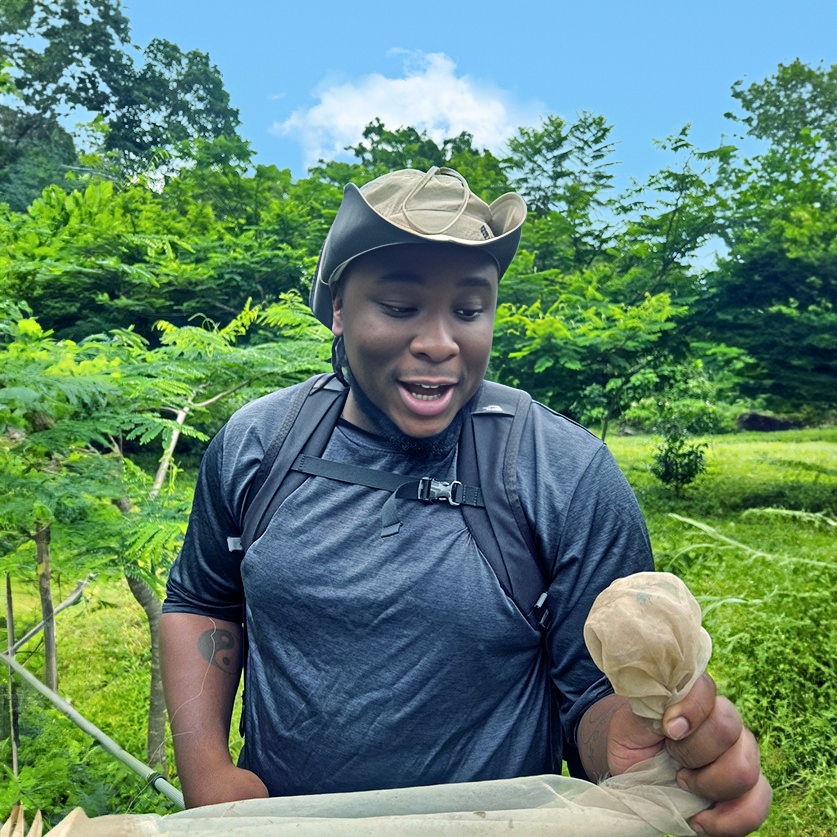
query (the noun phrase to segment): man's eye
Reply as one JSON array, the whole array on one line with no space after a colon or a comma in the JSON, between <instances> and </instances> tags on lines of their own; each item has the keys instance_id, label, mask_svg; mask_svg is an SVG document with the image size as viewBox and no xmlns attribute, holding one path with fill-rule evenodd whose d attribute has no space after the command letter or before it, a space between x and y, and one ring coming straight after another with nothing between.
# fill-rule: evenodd
<instances>
[{"instance_id":1,"label":"man's eye","mask_svg":"<svg viewBox=\"0 0 837 837\"><path fill-rule=\"evenodd\" d=\"M410 315L415 309L408 306L399 306L382 303L382 310L389 315L395 317L404 317Z\"/></svg>"},{"instance_id":2,"label":"man's eye","mask_svg":"<svg viewBox=\"0 0 837 837\"><path fill-rule=\"evenodd\" d=\"M456 310L457 316L464 320L468 320L468 321L477 319L482 313L482 308L473 309L475 308L461 308Z\"/></svg>"}]
</instances>

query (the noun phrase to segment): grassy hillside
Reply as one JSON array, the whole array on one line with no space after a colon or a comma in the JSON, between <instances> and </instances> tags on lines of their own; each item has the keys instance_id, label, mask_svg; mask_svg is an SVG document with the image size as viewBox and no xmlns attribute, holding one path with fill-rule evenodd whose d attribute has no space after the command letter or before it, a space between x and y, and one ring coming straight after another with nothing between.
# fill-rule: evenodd
<instances>
[{"instance_id":1,"label":"grassy hillside","mask_svg":"<svg viewBox=\"0 0 837 837\"><path fill-rule=\"evenodd\" d=\"M647 470L655 441L646 437L616 437L609 443L635 489L646 514L659 568L680 574L700 600L715 649L710 669L723 691L732 698L761 741L767 773L775 789L775 808L760 835L827 837L837 821L837 676L835 670L837 611L834 604L837 495L837 430L737 435L709 438L708 472L679 496L658 484ZM82 713L139 758L143 757L148 657L144 617L123 582L97 580L82 603L59 616L60 689ZM22 779L0 784L0 823L19 796L30 810L41 808L53 825L73 807L81 804L88 813L170 811L172 807L21 685ZM18 634L38 618L34 581L14 587ZM38 651L32 642L27 667L38 672ZM1 743L3 765L10 765L8 742ZM65 579L61 597L76 581Z\"/></svg>"}]
</instances>

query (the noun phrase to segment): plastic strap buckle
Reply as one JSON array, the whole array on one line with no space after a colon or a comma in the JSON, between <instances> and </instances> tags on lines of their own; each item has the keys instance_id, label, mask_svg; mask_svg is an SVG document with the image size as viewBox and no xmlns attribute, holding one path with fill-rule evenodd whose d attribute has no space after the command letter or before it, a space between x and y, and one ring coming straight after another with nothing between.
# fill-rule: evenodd
<instances>
[{"instance_id":1,"label":"plastic strap buckle","mask_svg":"<svg viewBox=\"0 0 837 837\"><path fill-rule=\"evenodd\" d=\"M464 487L461 481L457 480L450 482L438 481L428 477L424 477L419 480L418 486L417 497L421 501L430 502L437 500L445 500L452 506L457 506L461 504L464 498Z\"/></svg>"},{"instance_id":2,"label":"plastic strap buckle","mask_svg":"<svg viewBox=\"0 0 837 837\"><path fill-rule=\"evenodd\" d=\"M538 624L541 629L545 631L548 630L551 624L551 615L548 609L547 597L547 593L545 590L541 595L535 604L533 609L536 617L538 617Z\"/></svg>"}]
</instances>

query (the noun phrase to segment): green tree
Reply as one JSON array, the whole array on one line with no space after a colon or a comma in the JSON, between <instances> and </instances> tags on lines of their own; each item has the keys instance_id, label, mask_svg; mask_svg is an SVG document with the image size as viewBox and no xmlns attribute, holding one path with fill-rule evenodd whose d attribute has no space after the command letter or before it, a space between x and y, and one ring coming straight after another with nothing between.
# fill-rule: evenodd
<instances>
[{"instance_id":1,"label":"green tree","mask_svg":"<svg viewBox=\"0 0 837 837\"><path fill-rule=\"evenodd\" d=\"M61 0L56 2L14 0L3 3L0 15L0 48L3 58L10 66L9 74L23 103L33 111L47 117L67 115L73 107L80 107L95 113L107 113L111 103L111 93L129 74L131 63L125 49L130 44L129 23L118 0Z\"/></svg>"},{"instance_id":2,"label":"green tree","mask_svg":"<svg viewBox=\"0 0 837 837\"><path fill-rule=\"evenodd\" d=\"M176 217L165 217L158 199L148 190L137 186L118 192L110 181L94 180L82 191L67 193L56 186L49 187L27 213L7 213L0 223L0 243L0 296L13 300L26 300L43 326L60 336L79 340L92 333L135 322L139 329L149 333L154 320L174 313L163 282L157 276L178 263L173 244L180 241L183 228Z\"/></svg>"},{"instance_id":3,"label":"green tree","mask_svg":"<svg viewBox=\"0 0 837 837\"><path fill-rule=\"evenodd\" d=\"M69 193L52 186L24 212L0 211L0 297L28 301L40 323L60 336L79 340L95 332L130 326L151 341L160 339L152 324L161 318L182 326L198 311L216 322L230 321L250 298L263 307L275 302L290 289L307 295L320 247L340 202L341 190L314 177L292 182L290 172L271 166L250 166L248 143L223 137L212 141L195 140L191 147L197 164L172 177L160 193L139 184L118 186L111 181L94 178L79 184L80 188ZM263 339L256 332L246 339Z\"/></svg>"},{"instance_id":4,"label":"green tree","mask_svg":"<svg viewBox=\"0 0 837 837\"><path fill-rule=\"evenodd\" d=\"M607 217L608 192L611 187L614 143L610 138L612 128L602 116L583 111L574 123L549 114L538 128L520 128L516 136L508 141L509 156L502 161L512 186L526 199L531 215L523 233L522 248L534 254L537 270L560 269L567 272L587 267L597 258L604 257L614 231Z\"/></svg>"},{"instance_id":5,"label":"green tree","mask_svg":"<svg viewBox=\"0 0 837 837\"><path fill-rule=\"evenodd\" d=\"M0 454L4 478L0 494L0 560L7 572L21 572L20 560L30 542L35 544L36 573L44 623L45 659L45 683L57 690L57 658L51 580L54 569L55 535L63 537L64 569L79 559L83 544L71 535L82 527L98 533L85 559L91 562L108 530L113 534L112 487L118 480L118 463L106 453L108 437L119 432L119 417L108 408L109 394L115 390L110 359L70 341L57 341L21 309L12 309L0 323Z\"/></svg>"},{"instance_id":6,"label":"green tree","mask_svg":"<svg viewBox=\"0 0 837 837\"><path fill-rule=\"evenodd\" d=\"M0 201L7 203L11 209L20 212L25 210L41 193L45 187L53 183L66 185L68 172L77 165L78 161L72 136L54 119L46 118L36 114L21 114L9 107L0 105Z\"/></svg>"},{"instance_id":7,"label":"green tree","mask_svg":"<svg viewBox=\"0 0 837 837\"><path fill-rule=\"evenodd\" d=\"M433 166L454 168L463 175L474 192L489 201L509 190L510 186L501 161L489 151L473 148L473 135L463 131L456 137L444 139L439 145L425 133L408 126L393 130L388 129L377 118L366 127L363 134L364 140L349 148L358 160L357 168L341 168L331 174L338 174L337 184L343 185L350 180L357 182L368 180L394 170L405 168L426 170ZM319 169L312 170L312 174L330 172L330 163Z\"/></svg>"},{"instance_id":8,"label":"green tree","mask_svg":"<svg viewBox=\"0 0 837 837\"><path fill-rule=\"evenodd\" d=\"M48 578L49 546L75 554L88 568L124 573L131 590L144 611L149 625L151 668L147 755L150 764L165 765L165 708L159 675L158 632L163 579L185 530L189 499L170 489L177 471L175 453L184 435L205 441L242 402L325 369L330 347L327 331L308 313L299 297L291 294L264 311L248 307L223 328L211 322L181 327L159 322L160 344L154 347L130 330L92 337L80 343L55 339L21 308L11 310L2 323L0 390L0 454L6 479L0 493L0 542L3 546L2 569L16 567L23 543L35 540L42 584ZM145 449L157 440L163 447L154 475L146 476L131 458L126 442ZM273 342L240 347L235 344L257 323L275 332ZM45 616L48 620L51 599L45 586ZM54 647L52 628L47 628L47 641ZM54 670L54 653L49 654L50 667Z\"/></svg>"},{"instance_id":9,"label":"green tree","mask_svg":"<svg viewBox=\"0 0 837 837\"><path fill-rule=\"evenodd\" d=\"M658 149L674 156L673 162L651 175L641 184L635 182L610 205L624 224L613 242L613 254L619 271L631 279L624 284L629 293L654 293L665 289L682 304L691 304L700 292L702 269L694 263L696 254L705 244L718 240L729 205L717 181L736 149L728 144L706 152L699 151L689 139L690 125L686 124L677 134L655 142Z\"/></svg>"},{"instance_id":10,"label":"green tree","mask_svg":"<svg viewBox=\"0 0 837 837\"><path fill-rule=\"evenodd\" d=\"M35 113L52 125L58 117L88 113L97 114L102 158L101 167L119 177L157 168L164 153L170 169L176 165L185 140L235 135L239 122L238 113L231 105L219 72L204 52L184 52L166 40L155 39L144 49L139 66L132 58L129 21L119 0L36 0L3 3L0 19L0 57L8 66L6 77L13 83L18 99L12 111L21 121Z\"/></svg>"},{"instance_id":11,"label":"green tree","mask_svg":"<svg viewBox=\"0 0 837 837\"><path fill-rule=\"evenodd\" d=\"M195 140L190 153L196 163L171 179L160 196L163 206L184 220L183 235L188 237L188 252L180 250L178 261L184 273L183 280L200 287L203 312L216 320L240 310L248 296L260 304L278 300L280 293L294 289L306 294L323 239L340 203L340 191L313 178L292 181L290 170L253 164L249 143L236 138L221 137L211 141ZM179 269L171 263L171 271Z\"/></svg>"},{"instance_id":12,"label":"green tree","mask_svg":"<svg viewBox=\"0 0 837 837\"><path fill-rule=\"evenodd\" d=\"M563 275L556 270L537 276L544 288L543 299L551 301L548 306L539 301L529 305L502 304L498 309L495 343L491 371L500 380L526 389L550 406L584 421L602 423L602 437L606 436L609 422L623 411L630 401L640 397L657 382L654 359L661 339L675 327L676 319L684 310L673 305L670 296L663 292L626 303L620 290L621 278L609 265L600 265L577 274Z\"/></svg>"},{"instance_id":13,"label":"green tree","mask_svg":"<svg viewBox=\"0 0 837 837\"><path fill-rule=\"evenodd\" d=\"M125 438L146 446L159 439L162 449L153 478L146 480L126 461L127 472L134 474L132 494L127 486L119 504L126 516L126 542L121 564L133 596L143 609L148 623L151 654L147 755L150 764L165 764L165 707L159 664L159 624L163 581L184 534L188 505L181 494L164 491L176 473L176 451L184 436L206 441L236 407L256 396L298 381L323 368L330 349L327 333L294 295L288 295L265 311L247 307L223 327L205 319L200 325L176 326L163 321L156 324L162 338L156 348L131 331L118 331L109 337L101 336L87 342L101 347L119 361L119 412L126 416ZM258 322L281 332L272 342L239 347L236 343ZM126 454L116 438L111 445Z\"/></svg>"},{"instance_id":14,"label":"green tree","mask_svg":"<svg viewBox=\"0 0 837 837\"><path fill-rule=\"evenodd\" d=\"M745 350L753 360L742 388L753 398L764 394L773 408L827 411L837 405L834 383L837 372L837 183L837 112L829 106L837 95L837 67L813 69L797 62L789 66L780 66L775 76L745 89L739 83L732 90L748 114L737 118L753 135L769 143L766 151L753 157L734 160L723 174L729 208L722 232L728 251L715 270L704 277L705 291L694 311L693 323L706 338Z\"/></svg>"},{"instance_id":15,"label":"green tree","mask_svg":"<svg viewBox=\"0 0 837 837\"><path fill-rule=\"evenodd\" d=\"M105 153L114 155L123 171L143 171L162 149L173 157L180 156L185 142L197 138L208 140L220 137L237 138L238 111L232 107L218 68L210 62L208 54L195 50L184 53L174 44L162 39L154 39L143 51L143 64L137 69L133 69L121 88L114 91L113 116L109 120L104 146Z\"/></svg>"},{"instance_id":16,"label":"green tree","mask_svg":"<svg viewBox=\"0 0 837 837\"><path fill-rule=\"evenodd\" d=\"M670 376L690 353L688 336L682 326L689 307L701 293L701 278L693 263L697 250L718 233L717 211L725 205L716 185L718 173L734 150L728 147L700 153L688 139L689 126L656 145L674 156L674 162L617 197L609 197L610 129L603 118L587 115L571 126L552 116L539 131L521 129L519 141L512 145L519 155L519 178L516 182L535 208L524 228L522 251L501 285L502 298L511 302L500 309L492 370L502 382L521 385L552 406L586 422L599 422L605 435L611 422L631 405L666 387ZM557 265L551 270L542 270L543 261Z\"/></svg>"},{"instance_id":17,"label":"green tree","mask_svg":"<svg viewBox=\"0 0 837 837\"><path fill-rule=\"evenodd\" d=\"M745 87L742 79L732 85L732 96L744 111L743 115L727 112L724 116L743 127L747 135L769 143L770 151L781 156L795 156L798 152L800 136L804 134L817 138L816 145L807 149L821 160L834 159L837 148L837 64L827 67L821 63L814 68L797 59L788 65L779 64L776 74L760 82L754 82Z\"/></svg>"}]
</instances>

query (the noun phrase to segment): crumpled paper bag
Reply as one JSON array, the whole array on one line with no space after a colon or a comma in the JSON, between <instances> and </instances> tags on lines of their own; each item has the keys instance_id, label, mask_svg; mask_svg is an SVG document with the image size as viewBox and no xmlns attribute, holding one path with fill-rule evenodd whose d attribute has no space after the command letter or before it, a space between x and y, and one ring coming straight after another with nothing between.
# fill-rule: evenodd
<instances>
[{"instance_id":1,"label":"crumpled paper bag","mask_svg":"<svg viewBox=\"0 0 837 837\"><path fill-rule=\"evenodd\" d=\"M584 638L594 662L608 677L616 693L628 698L633 713L660 722L666 707L683 698L705 670L712 653L712 640L701 626L701 608L684 583L676 575L660 572L642 572L615 581L596 598L584 627Z\"/></svg>"}]
</instances>

